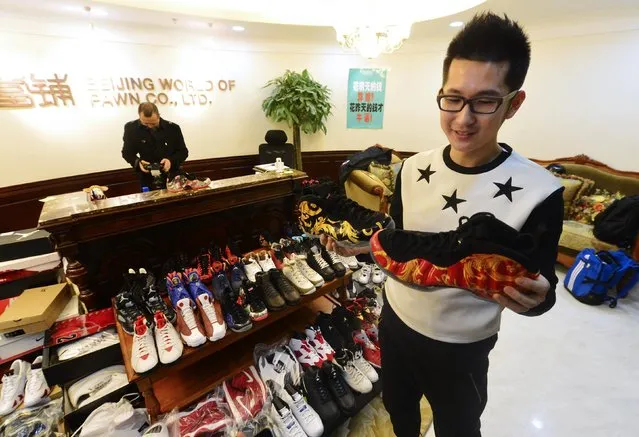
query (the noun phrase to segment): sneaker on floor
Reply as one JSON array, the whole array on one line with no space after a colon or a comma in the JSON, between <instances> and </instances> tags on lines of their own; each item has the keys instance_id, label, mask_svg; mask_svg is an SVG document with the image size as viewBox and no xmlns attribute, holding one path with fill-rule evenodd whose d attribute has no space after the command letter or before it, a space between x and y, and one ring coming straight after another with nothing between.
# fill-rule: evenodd
<instances>
[{"instance_id":1,"label":"sneaker on floor","mask_svg":"<svg viewBox=\"0 0 639 437\"><path fill-rule=\"evenodd\" d=\"M118 335L114 328L110 328L92 335L58 346L57 353L58 361L64 361L88 354L115 344L120 342Z\"/></svg>"},{"instance_id":2,"label":"sneaker on floor","mask_svg":"<svg viewBox=\"0 0 639 437\"><path fill-rule=\"evenodd\" d=\"M245 311L241 304L241 300L239 294L234 292L229 286L222 293L221 302L222 308L228 328L235 332L243 332L252 328L252 323L249 316Z\"/></svg>"},{"instance_id":3,"label":"sneaker on floor","mask_svg":"<svg viewBox=\"0 0 639 437\"><path fill-rule=\"evenodd\" d=\"M297 288L300 294L305 295L310 294L316 291L316 289L312 282L302 273L296 261L288 258L285 258L283 261L282 272L287 279Z\"/></svg>"},{"instance_id":4,"label":"sneaker on floor","mask_svg":"<svg viewBox=\"0 0 639 437\"><path fill-rule=\"evenodd\" d=\"M256 282L260 293L269 311L278 311L286 307L286 301L282 295L271 281L269 273L265 272L261 272L256 275Z\"/></svg>"},{"instance_id":5,"label":"sneaker on floor","mask_svg":"<svg viewBox=\"0 0 639 437\"><path fill-rule=\"evenodd\" d=\"M293 414L305 433L309 437L320 437L324 431L324 427L321 419L317 412L309 405L300 391L295 389L290 383L285 385L284 389L287 394L289 399L287 403ZM283 396L281 400L285 400Z\"/></svg>"},{"instance_id":6,"label":"sneaker on floor","mask_svg":"<svg viewBox=\"0 0 639 437\"><path fill-rule=\"evenodd\" d=\"M315 322L315 326L319 327L321 331L323 336L334 351L340 351L347 346L346 339L343 338L338 329L334 326L331 315L323 312L319 312Z\"/></svg>"},{"instance_id":7,"label":"sneaker on floor","mask_svg":"<svg viewBox=\"0 0 639 437\"><path fill-rule=\"evenodd\" d=\"M366 285L370 283L371 281L371 276L372 272L371 267L370 265L365 265L362 267L352 275L352 279L362 285Z\"/></svg>"},{"instance_id":8,"label":"sneaker on floor","mask_svg":"<svg viewBox=\"0 0 639 437\"><path fill-rule=\"evenodd\" d=\"M240 290L240 295L242 303L242 306L249 316L252 321L260 321L266 319L268 316L268 310L265 304L260 297L257 285L246 280L245 280Z\"/></svg>"},{"instance_id":9,"label":"sneaker on floor","mask_svg":"<svg viewBox=\"0 0 639 437\"><path fill-rule=\"evenodd\" d=\"M260 356L258 360L259 373L263 381L274 383L276 388L280 389L284 387L286 383L291 383L295 385L299 383L301 379L300 366L294 357L293 352L288 348L281 348L271 353Z\"/></svg>"},{"instance_id":10,"label":"sneaker on floor","mask_svg":"<svg viewBox=\"0 0 639 437\"><path fill-rule=\"evenodd\" d=\"M273 397L272 412L270 416L277 426L282 436L283 437L306 437L306 434L301 426L291 411L290 407L280 398L274 394Z\"/></svg>"},{"instance_id":11,"label":"sneaker on floor","mask_svg":"<svg viewBox=\"0 0 639 437\"><path fill-rule=\"evenodd\" d=\"M0 416L5 416L16 410L23 401L25 396L25 388L30 367L30 363L20 360L14 360L9 370L2 376L2 389L0 393Z\"/></svg>"},{"instance_id":12,"label":"sneaker on floor","mask_svg":"<svg viewBox=\"0 0 639 437\"><path fill-rule=\"evenodd\" d=\"M378 326L372 323L367 322L363 322L362 324L362 328L363 328L367 336L378 349L380 348L379 339L379 335Z\"/></svg>"},{"instance_id":13,"label":"sneaker on floor","mask_svg":"<svg viewBox=\"0 0 639 437\"><path fill-rule=\"evenodd\" d=\"M168 426L163 422L159 422L153 425L152 425L143 432L142 437L171 437Z\"/></svg>"},{"instance_id":14,"label":"sneaker on floor","mask_svg":"<svg viewBox=\"0 0 639 437\"><path fill-rule=\"evenodd\" d=\"M321 367L323 361L315 350L308 342L305 336L299 333L295 333L289 341L289 346L298 362L305 368L312 366Z\"/></svg>"},{"instance_id":15,"label":"sneaker on floor","mask_svg":"<svg viewBox=\"0 0 639 437\"><path fill-rule=\"evenodd\" d=\"M293 253L290 258L290 259L294 261L298 267L300 271L317 289L325 284L324 278L316 271L309 266L306 260L306 254L301 254Z\"/></svg>"},{"instance_id":16,"label":"sneaker on floor","mask_svg":"<svg viewBox=\"0 0 639 437\"><path fill-rule=\"evenodd\" d=\"M194 304L182 281L180 274L176 272L172 272L167 277L167 289L173 306L177 314L177 329L181 337L185 344L191 347L197 347L205 343L207 338L204 333L201 321L194 311Z\"/></svg>"},{"instance_id":17,"label":"sneaker on floor","mask_svg":"<svg viewBox=\"0 0 639 437\"><path fill-rule=\"evenodd\" d=\"M185 275L190 296L193 301L196 305L202 322L202 327L207 338L211 341L216 341L222 338L226 335L226 327L220 304L216 302L210 290L201 282L196 269L187 269Z\"/></svg>"},{"instance_id":18,"label":"sneaker on floor","mask_svg":"<svg viewBox=\"0 0 639 437\"><path fill-rule=\"evenodd\" d=\"M340 412L339 408L333 399L329 390L322 377L322 371L316 367L311 367L305 370L302 378L304 390L305 390L309 405L319 414L323 423L327 428L336 423L340 417Z\"/></svg>"},{"instance_id":19,"label":"sneaker on floor","mask_svg":"<svg viewBox=\"0 0 639 437\"><path fill-rule=\"evenodd\" d=\"M227 426L232 424L233 420L225 414L223 407L223 403L213 397L200 402L194 407L178 413L179 433L180 437L194 437L212 434L223 429Z\"/></svg>"},{"instance_id":20,"label":"sneaker on floor","mask_svg":"<svg viewBox=\"0 0 639 437\"><path fill-rule=\"evenodd\" d=\"M274 263L270 252L266 251L262 251L257 254L257 259L262 271L267 272L273 269L278 269Z\"/></svg>"},{"instance_id":21,"label":"sneaker on floor","mask_svg":"<svg viewBox=\"0 0 639 437\"><path fill-rule=\"evenodd\" d=\"M174 362L182 356L183 350L183 345L179 335L174 327L167 319L163 312L157 311L154 316L155 325L154 332L155 342L160 363L169 364Z\"/></svg>"},{"instance_id":22,"label":"sneaker on floor","mask_svg":"<svg viewBox=\"0 0 639 437\"><path fill-rule=\"evenodd\" d=\"M251 256L243 258L243 266L247 279L251 282L256 282L256 274L263 272L261 267L256 258Z\"/></svg>"},{"instance_id":23,"label":"sneaker on floor","mask_svg":"<svg viewBox=\"0 0 639 437\"><path fill-rule=\"evenodd\" d=\"M334 350L323 337L321 330L318 326L308 326L305 330L305 334L309 345L316 351L322 361L332 361L335 355L335 351Z\"/></svg>"},{"instance_id":24,"label":"sneaker on floor","mask_svg":"<svg viewBox=\"0 0 639 437\"><path fill-rule=\"evenodd\" d=\"M134 332L131 355L131 365L134 371L139 374L147 372L155 367L158 363L158 356L152 330L145 317L141 316L136 321L134 325Z\"/></svg>"},{"instance_id":25,"label":"sneaker on floor","mask_svg":"<svg viewBox=\"0 0 639 437\"><path fill-rule=\"evenodd\" d=\"M257 416L260 412L267 398L267 393L266 388L257 371L254 366L251 366L231 378L224 381L222 385L226 400L234 417L236 422L241 424Z\"/></svg>"},{"instance_id":26,"label":"sneaker on floor","mask_svg":"<svg viewBox=\"0 0 639 437\"><path fill-rule=\"evenodd\" d=\"M320 248L315 245L308 244L309 248L306 252L306 260L308 265L314 270L321 275L323 279L327 282L331 281L336 278L336 274L329 264L323 257Z\"/></svg>"},{"instance_id":27,"label":"sneaker on floor","mask_svg":"<svg viewBox=\"0 0 639 437\"><path fill-rule=\"evenodd\" d=\"M336 306L331 314L332 325L336 328L345 342L346 348L351 348L354 344L352 333L356 330L361 329L361 325L359 319L357 319L355 315L341 306Z\"/></svg>"},{"instance_id":28,"label":"sneaker on floor","mask_svg":"<svg viewBox=\"0 0 639 437\"><path fill-rule=\"evenodd\" d=\"M300 295L298 291L295 287L284 275L281 270L274 269L269 270L269 276L272 283L275 287L280 293L288 305L296 305L300 300Z\"/></svg>"},{"instance_id":29,"label":"sneaker on floor","mask_svg":"<svg viewBox=\"0 0 639 437\"><path fill-rule=\"evenodd\" d=\"M355 397L344 378L343 374L337 364L330 362L324 362L321 369L322 375L322 379L329 390L335 401L340 409L348 414L352 414L356 407Z\"/></svg>"},{"instance_id":30,"label":"sneaker on floor","mask_svg":"<svg viewBox=\"0 0 639 437\"><path fill-rule=\"evenodd\" d=\"M313 194L302 195L297 206L299 213L298 225L303 232L317 237L322 234L333 237L337 242L345 245L363 247L367 246L371 235L378 230L395 227L390 216L380 212L370 210L364 207L340 194L334 192L324 196L320 196Z\"/></svg>"},{"instance_id":31,"label":"sneaker on floor","mask_svg":"<svg viewBox=\"0 0 639 437\"><path fill-rule=\"evenodd\" d=\"M129 335L133 335L135 322L139 316L144 316L144 309L138 302L135 296L129 291L121 291L115 298L115 302L116 316L124 331Z\"/></svg>"},{"instance_id":32,"label":"sneaker on floor","mask_svg":"<svg viewBox=\"0 0 639 437\"><path fill-rule=\"evenodd\" d=\"M376 233L371 239L371 250L374 260L385 272L406 285L425 291L436 290L440 287L464 288L480 297L492 300L493 293L502 293L506 286L515 286L515 280L519 277L537 278L539 270L538 260L532 255L535 246L531 235L520 232L499 220L489 213L475 213L471 218L462 217L458 228L447 232L429 233L399 230L386 230Z\"/></svg>"},{"instance_id":33,"label":"sneaker on floor","mask_svg":"<svg viewBox=\"0 0 639 437\"><path fill-rule=\"evenodd\" d=\"M352 354L353 356L353 362L358 369L372 382L370 383L375 383L379 380L379 376L372 363L365 359L363 354L361 345L356 345ZM378 367L381 368L381 363Z\"/></svg>"},{"instance_id":34,"label":"sneaker on floor","mask_svg":"<svg viewBox=\"0 0 639 437\"><path fill-rule=\"evenodd\" d=\"M362 329L353 332L353 339L356 344L360 345L364 359L377 368L381 368L381 354L379 349L368 337L364 330ZM369 377L372 382L376 382L376 378L375 380ZM356 356L358 351L355 351Z\"/></svg>"},{"instance_id":35,"label":"sneaker on floor","mask_svg":"<svg viewBox=\"0 0 639 437\"><path fill-rule=\"evenodd\" d=\"M26 378L26 383L24 397L24 407L31 407L49 400L50 388L43 373L42 366L42 356L38 356L32 363Z\"/></svg>"},{"instance_id":36,"label":"sneaker on floor","mask_svg":"<svg viewBox=\"0 0 639 437\"><path fill-rule=\"evenodd\" d=\"M376 265L372 267L371 280L374 284L378 284L378 285L383 283L386 277L382 270L379 266Z\"/></svg>"},{"instance_id":37,"label":"sneaker on floor","mask_svg":"<svg viewBox=\"0 0 639 437\"><path fill-rule=\"evenodd\" d=\"M363 394L371 392L373 388L371 380L355 365L353 354L348 349L344 349L335 359L335 360L341 371L344 379L351 389Z\"/></svg>"}]
</instances>

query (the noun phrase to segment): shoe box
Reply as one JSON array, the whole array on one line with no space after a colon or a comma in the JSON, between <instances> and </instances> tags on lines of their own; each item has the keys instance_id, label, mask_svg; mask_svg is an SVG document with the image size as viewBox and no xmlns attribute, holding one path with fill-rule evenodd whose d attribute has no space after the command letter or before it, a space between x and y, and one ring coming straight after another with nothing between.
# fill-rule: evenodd
<instances>
[{"instance_id":1,"label":"shoe box","mask_svg":"<svg viewBox=\"0 0 639 437\"><path fill-rule=\"evenodd\" d=\"M28 334L42 332L49 328L56 320L71 299L73 293L70 285L66 283L61 283L52 285L29 289L25 291L9 303L8 307L0 315L0 331L15 330L20 329Z\"/></svg>"},{"instance_id":2,"label":"shoe box","mask_svg":"<svg viewBox=\"0 0 639 437\"><path fill-rule=\"evenodd\" d=\"M58 361L57 349L60 345L69 343L99 332L111 327L115 327L115 318L113 309L107 308L57 322L49 329L45 333L43 356L43 372L50 385L63 385L69 381L81 378L105 367L116 364L121 364L123 359L119 343L114 344L87 354L67 360Z\"/></svg>"},{"instance_id":3,"label":"shoe box","mask_svg":"<svg viewBox=\"0 0 639 437\"><path fill-rule=\"evenodd\" d=\"M0 262L41 255L50 253L55 251L50 239L50 235L47 231L35 229L26 229L28 230L13 231L0 234Z\"/></svg>"},{"instance_id":4,"label":"shoe box","mask_svg":"<svg viewBox=\"0 0 639 437\"><path fill-rule=\"evenodd\" d=\"M136 407L140 407L144 408L143 400L135 383L130 383L106 395L76 409L72 406L68 394L68 388L81 377L64 385L63 390L64 395L63 408L65 429L71 436L81 426L89 415L97 408L103 404L109 402L117 403L125 394L129 400L136 399L137 403L133 400L132 404ZM101 365L99 370L109 366Z\"/></svg>"}]
</instances>

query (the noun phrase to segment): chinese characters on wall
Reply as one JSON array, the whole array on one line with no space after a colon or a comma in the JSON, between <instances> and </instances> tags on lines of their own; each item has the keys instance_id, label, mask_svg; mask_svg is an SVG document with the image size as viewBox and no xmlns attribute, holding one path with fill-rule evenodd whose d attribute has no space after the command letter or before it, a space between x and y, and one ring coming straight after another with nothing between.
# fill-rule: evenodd
<instances>
[{"instance_id":1,"label":"chinese characters on wall","mask_svg":"<svg viewBox=\"0 0 639 437\"><path fill-rule=\"evenodd\" d=\"M373 69L349 69L347 101L347 128L358 128L379 129L383 128L383 119L385 103L385 94L386 76L387 70Z\"/></svg>"},{"instance_id":2,"label":"chinese characters on wall","mask_svg":"<svg viewBox=\"0 0 639 437\"><path fill-rule=\"evenodd\" d=\"M215 94L221 92L231 92L236 86L235 80L199 80L166 78L132 77L92 77L74 83L73 89L81 91L74 96L69 74L56 74L45 77L39 77L34 74L12 79L0 78L0 109L25 109L57 107L89 106L93 108L102 107L136 106L144 102L150 102L159 105L178 106L207 106L213 104ZM87 97L78 100L79 95Z\"/></svg>"}]
</instances>

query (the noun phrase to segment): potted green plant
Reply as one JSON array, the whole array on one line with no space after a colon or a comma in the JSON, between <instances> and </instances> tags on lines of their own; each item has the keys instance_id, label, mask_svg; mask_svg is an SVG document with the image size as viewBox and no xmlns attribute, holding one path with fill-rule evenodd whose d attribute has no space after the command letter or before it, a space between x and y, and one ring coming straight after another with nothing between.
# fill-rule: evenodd
<instances>
[{"instance_id":1,"label":"potted green plant","mask_svg":"<svg viewBox=\"0 0 639 437\"><path fill-rule=\"evenodd\" d=\"M274 87L272 94L263 101L262 108L267 117L276 122L286 122L293 130L293 142L295 149L295 165L297 169L302 170L301 141L301 132L312 134L321 130L326 134L327 130L325 124L329 115L331 115L333 106L330 100L331 91L325 86L315 81L305 68L301 73L288 70L281 76L267 82L263 88Z\"/></svg>"}]
</instances>

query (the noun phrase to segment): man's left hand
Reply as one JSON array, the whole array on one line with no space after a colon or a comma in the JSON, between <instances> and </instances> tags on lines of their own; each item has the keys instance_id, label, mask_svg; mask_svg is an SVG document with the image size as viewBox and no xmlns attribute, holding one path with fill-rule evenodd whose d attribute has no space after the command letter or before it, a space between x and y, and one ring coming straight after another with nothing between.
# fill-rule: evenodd
<instances>
[{"instance_id":1,"label":"man's left hand","mask_svg":"<svg viewBox=\"0 0 639 437\"><path fill-rule=\"evenodd\" d=\"M494 294L493 299L503 306L517 313L523 313L541 304L545 299L550 287L550 283L542 274L535 279L524 277L517 278L515 281L518 287L516 288L508 286L504 288L503 294Z\"/></svg>"},{"instance_id":2,"label":"man's left hand","mask_svg":"<svg viewBox=\"0 0 639 437\"><path fill-rule=\"evenodd\" d=\"M165 158L160 161L160 165L161 163L163 167L163 171L166 173L168 173L171 167L171 161L168 159Z\"/></svg>"}]
</instances>

